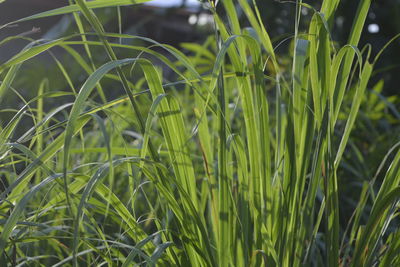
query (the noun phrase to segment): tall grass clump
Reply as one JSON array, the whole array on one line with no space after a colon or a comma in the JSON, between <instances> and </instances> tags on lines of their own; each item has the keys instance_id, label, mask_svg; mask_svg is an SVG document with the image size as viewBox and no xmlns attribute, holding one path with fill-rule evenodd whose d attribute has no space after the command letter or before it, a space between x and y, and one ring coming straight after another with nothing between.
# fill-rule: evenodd
<instances>
[{"instance_id":1,"label":"tall grass clump","mask_svg":"<svg viewBox=\"0 0 400 267\"><path fill-rule=\"evenodd\" d=\"M11 118L2 122L0 130L0 159L2 190L0 197L0 266L249 266L400 266L399 200L400 196L400 145L394 143L373 177L366 177L354 189L352 212L349 217L341 212L340 170L375 64L381 53L374 57L369 46L360 49L358 45L371 0L359 0L347 43L340 47L334 43L331 32L340 0L323 0L320 11L299 0L295 4L294 31L286 42L292 42L290 65L282 63L268 32L268 18L261 18L255 1L239 0L209 1L208 8L214 19L215 33L203 44L181 44L191 54L144 37L106 32L96 13L96 8L113 7L143 3L147 0L71 0L69 6L31 16L2 26L1 30L13 24L45 17L72 13L77 29L75 34L54 40L30 40L21 36L14 36L0 41L0 46L22 38L28 42L24 49L0 65L0 99L7 99L7 95L18 94L18 78L24 76L27 64L41 54L50 54L67 86L63 89L52 87L52 77L37 77L35 98L21 100L24 107L0 110ZM308 29L300 29L302 7L313 13ZM71 59L67 65L50 51L56 47ZM163 79L163 67L174 71L174 81ZM78 72L87 76L82 84L71 73ZM111 90L121 93L119 98L110 98ZM245 16L245 21L239 19L238 10ZM103 63L94 58L100 53Z\"/></svg>"}]
</instances>

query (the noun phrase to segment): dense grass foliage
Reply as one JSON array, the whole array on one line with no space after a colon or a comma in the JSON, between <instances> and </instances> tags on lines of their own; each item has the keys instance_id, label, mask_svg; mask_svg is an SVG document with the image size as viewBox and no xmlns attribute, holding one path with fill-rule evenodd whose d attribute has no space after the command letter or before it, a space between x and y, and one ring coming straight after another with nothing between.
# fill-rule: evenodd
<instances>
[{"instance_id":1,"label":"dense grass foliage","mask_svg":"<svg viewBox=\"0 0 400 267\"><path fill-rule=\"evenodd\" d=\"M267 32L268 19L260 17L255 1L227 0L209 3L209 11L214 16L215 36L210 36L204 44L181 44L189 53L144 37L106 32L96 13L96 8L113 8L146 2L142 0L74 0L68 6L22 19L18 22L71 13L76 23L78 33L55 40L28 40L29 44L19 53L0 65L0 100L16 94L24 104L14 109L1 109L10 119L2 122L0 130L0 171L2 182L0 201L0 266L332 266L400 266L399 200L400 196L400 156L399 143L392 142L386 156L373 163L376 168L370 177L342 179L343 169L352 169L351 162L345 162L347 152L355 147L352 131L358 124L360 107L365 116L378 116L374 107L392 103L369 92L372 86L380 93L384 84L370 85L370 78L379 55L372 57L369 47L357 48L371 0L360 0L347 43L340 47L330 36L339 0L324 0L320 11L298 0L293 23L295 30L285 42L291 43L288 63L275 53L275 46ZM29 63L41 54L49 54L66 88L54 88L55 78L45 75L30 83L38 88L32 99L25 99L19 94L18 81L33 66ZM302 7L314 13L307 29L299 29ZM0 45L27 37L14 36L0 41ZM55 49L69 57L65 62L51 51ZM238 18L238 10L245 15L247 28ZM174 74L165 78L164 69L172 70ZM351 199L344 208L342 197ZM369 168L367 161L361 167Z\"/></svg>"}]
</instances>

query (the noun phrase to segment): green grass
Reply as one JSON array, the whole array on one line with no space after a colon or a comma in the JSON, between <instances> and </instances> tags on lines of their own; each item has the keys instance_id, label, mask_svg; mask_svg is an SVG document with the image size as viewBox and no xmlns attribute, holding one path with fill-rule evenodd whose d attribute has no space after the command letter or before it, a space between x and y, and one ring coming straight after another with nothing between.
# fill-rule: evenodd
<instances>
[{"instance_id":1,"label":"green grass","mask_svg":"<svg viewBox=\"0 0 400 267\"><path fill-rule=\"evenodd\" d=\"M203 45L187 43L181 45L191 53L186 55L178 49L143 37L105 32L94 8L117 7L120 26L120 6L143 3L147 1L76 0L66 7L31 16L9 24L73 12L78 33L55 40L29 43L22 51L0 65L0 100L19 91L14 86L27 70L24 65L54 48L61 47L71 59L66 63L51 55L67 89L60 90L53 87L51 76L37 77L35 98L25 100L22 109L0 111L12 115L0 127L0 172L4 184L0 199L0 261L2 266L247 266L400 266L399 200L400 196L400 143L394 144L372 177L365 177L351 196L344 196L341 180L344 158L353 141L352 131L357 125L360 108L376 98L365 101L376 59L371 56L370 47L359 49L358 45L371 0L360 0L347 43L341 47L333 44L331 30L340 0L324 0L320 12L297 0L290 64L283 64L253 0L223 0L216 6L210 1L210 12L214 16L215 32ZM299 29L302 8L309 8L313 13L308 30ZM341 197L350 197L353 203L351 215L342 212ZM168 81L154 59L174 71L174 81ZM70 70L87 75L84 83L78 85ZM239 21L237 10L242 12L251 28L244 28ZM104 54L108 60L99 65L93 55ZM109 93L117 88L123 93L113 100ZM20 38L16 36L0 41L0 45ZM18 128L33 125L23 132ZM134 53L134 57L120 56ZM220 17L222 9L227 16ZM119 40L132 41L123 44ZM89 25L92 31L85 32Z\"/></svg>"}]
</instances>

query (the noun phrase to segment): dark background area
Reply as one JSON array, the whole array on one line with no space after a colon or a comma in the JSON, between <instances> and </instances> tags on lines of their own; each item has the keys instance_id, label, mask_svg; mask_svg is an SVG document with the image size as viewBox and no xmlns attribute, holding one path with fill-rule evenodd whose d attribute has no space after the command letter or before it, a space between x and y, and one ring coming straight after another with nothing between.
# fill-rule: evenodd
<instances>
[{"instance_id":1,"label":"dark background area","mask_svg":"<svg viewBox=\"0 0 400 267\"><path fill-rule=\"evenodd\" d=\"M196 41L200 42L206 38L208 33L188 23L188 18L192 15L207 11L201 8L197 10L182 8L176 8L166 9L141 5L122 9L122 28L124 32L141 35L154 39L160 42L178 46L182 42ZM382 0L373 2L370 9L360 44L360 49L367 44L372 44L373 55L377 53L393 36L400 32L400 0ZM293 18L295 6L293 2L276 0L264 1L259 0L258 3L261 14L266 24L267 29L275 41L280 40L285 34L293 32L294 23ZM21 34L34 39L39 39L51 31L53 37L57 37L57 32L61 36L70 29L66 26L72 21L62 17L52 17L19 24L0 30L0 39L10 36ZM69 4L67 0L8 0L0 5L0 25L34 14ZM399 81L397 73L400 68L400 42L398 41L389 47L377 65L373 80L385 79L385 95L397 94ZM338 13L332 33L334 40L341 44L345 44L350 30L354 14L357 9L358 1L352 0L342 0L339 6ZM0 47L0 62L4 61L19 51L26 42L15 42L11 44ZM116 27L116 12L103 10L104 14L103 19L108 20L108 31L119 31ZM302 30L307 30L306 26L312 14L309 10L304 9ZM305 2L319 10L321 1L312 0ZM287 46L283 45L278 52L287 53Z\"/></svg>"}]
</instances>

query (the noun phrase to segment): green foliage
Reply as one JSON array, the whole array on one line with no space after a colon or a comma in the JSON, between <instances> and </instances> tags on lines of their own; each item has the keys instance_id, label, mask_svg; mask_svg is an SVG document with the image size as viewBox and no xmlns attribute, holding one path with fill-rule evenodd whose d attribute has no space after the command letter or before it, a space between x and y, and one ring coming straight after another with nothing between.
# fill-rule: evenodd
<instances>
[{"instance_id":1,"label":"green foliage","mask_svg":"<svg viewBox=\"0 0 400 267\"><path fill-rule=\"evenodd\" d=\"M360 0L347 43L341 47L334 45L331 32L333 19L340 1L324 0L320 12L297 0L292 50L285 56L278 56L255 1L238 0L210 1L210 11L214 18L216 33L203 44L186 43L181 46L188 51L188 55L175 48L144 37L107 33L93 9L143 3L147 1L91 1L75 0L68 6L28 17L9 24L73 12L79 33L54 40L29 43L22 51L0 65L0 102L14 93L24 101L22 108L0 110L13 115L0 128L0 159L2 190L0 197L0 262L2 266L28 265L81 266L337 266L396 266L400 264L399 248L400 153L398 136L394 136L387 150L370 159L371 165L359 150L355 129L376 128L375 124L386 120L393 125L399 122L395 97L387 98L380 96L384 83L379 81L370 91L369 86L376 60L371 59L370 47L359 49L358 45L371 0ZM58 46L71 58L64 62L50 54L62 83L49 74L26 82L38 88L28 102L18 93L19 79L33 66L28 63ZM301 8L308 8L313 15L307 32L302 30ZM135 51L135 57L120 57L116 50ZM244 28L239 20L239 8L251 27ZM174 72L168 80L157 61ZM100 53L105 61L99 66L94 55ZM23 123L32 126L22 133L19 128ZM342 206L344 197L352 203L350 207ZM56 89L53 84L64 84L64 90ZM87 76L84 82L79 82L78 74ZM118 38L134 42L121 44ZM84 32L89 26L94 32ZM348 156L355 154L357 161Z\"/></svg>"}]
</instances>

